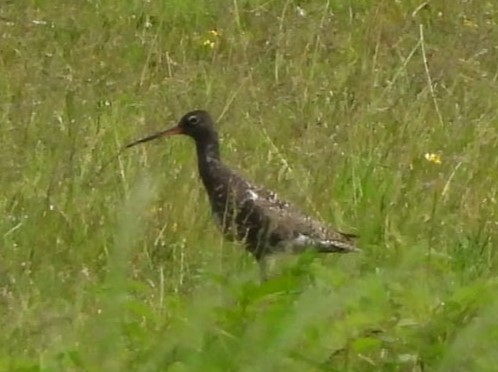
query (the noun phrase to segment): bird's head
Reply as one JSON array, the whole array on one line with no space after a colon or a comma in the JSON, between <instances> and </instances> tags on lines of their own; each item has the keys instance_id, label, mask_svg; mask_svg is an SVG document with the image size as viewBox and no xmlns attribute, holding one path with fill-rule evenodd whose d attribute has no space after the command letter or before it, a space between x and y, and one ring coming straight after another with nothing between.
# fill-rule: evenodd
<instances>
[{"instance_id":1,"label":"bird's head","mask_svg":"<svg viewBox=\"0 0 498 372\"><path fill-rule=\"evenodd\" d=\"M175 127L162 131L138 140L126 145L127 148L134 146L138 144L150 141L158 138L181 134L186 135L197 141L201 141L204 139L216 138L216 132L214 128L213 120L208 112L201 110L196 110L188 113L183 116Z\"/></svg>"}]
</instances>

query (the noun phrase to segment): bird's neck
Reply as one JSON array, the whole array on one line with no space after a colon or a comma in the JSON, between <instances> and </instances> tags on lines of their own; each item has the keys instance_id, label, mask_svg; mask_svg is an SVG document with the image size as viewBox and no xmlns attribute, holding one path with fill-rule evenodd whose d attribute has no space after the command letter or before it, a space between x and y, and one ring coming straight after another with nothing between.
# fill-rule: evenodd
<instances>
[{"instance_id":1,"label":"bird's neck","mask_svg":"<svg viewBox=\"0 0 498 372\"><path fill-rule=\"evenodd\" d=\"M213 133L207 137L200 139L196 140L197 158L198 156L199 165L204 164L208 165L215 162L220 162L219 141L217 135Z\"/></svg>"},{"instance_id":2,"label":"bird's neck","mask_svg":"<svg viewBox=\"0 0 498 372\"><path fill-rule=\"evenodd\" d=\"M220 157L219 146L219 141L216 134L212 134L212 135L196 141L196 145L198 162L199 173L206 188L209 189L215 181L216 175L217 174L216 169L223 167Z\"/></svg>"}]
</instances>

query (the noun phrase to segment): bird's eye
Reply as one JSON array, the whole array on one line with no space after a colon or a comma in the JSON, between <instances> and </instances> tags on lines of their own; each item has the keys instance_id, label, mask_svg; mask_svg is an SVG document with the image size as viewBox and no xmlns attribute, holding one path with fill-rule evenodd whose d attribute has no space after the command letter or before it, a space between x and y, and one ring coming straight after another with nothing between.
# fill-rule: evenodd
<instances>
[{"instance_id":1,"label":"bird's eye","mask_svg":"<svg viewBox=\"0 0 498 372\"><path fill-rule=\"evenodd\" d=\"M199 122L199 120L197 116L193 115L194 116L190 116L188 119L189 124L193 125L197 125Z\"/></svg>"}]
</instances>

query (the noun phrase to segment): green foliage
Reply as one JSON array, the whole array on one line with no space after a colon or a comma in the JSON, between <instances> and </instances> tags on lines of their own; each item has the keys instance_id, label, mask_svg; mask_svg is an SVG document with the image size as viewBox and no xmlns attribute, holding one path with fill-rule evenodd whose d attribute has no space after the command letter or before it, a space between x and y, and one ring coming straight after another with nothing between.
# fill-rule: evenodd
<instances>
[{"instance_id":1,"label":"green foliage","mask_svg":"<svg viewBox=\"0 0 498 372\"><path fill-rule=\"evenodd\" d=\"M1 136L0 195L0 370L144 370L340 371L345 370L496 370L498 333L497 270L498 99L496 61L498 7L491 1L418 2L320 1L41 1L7 2L0 7L0 132ZM123 144L174 123L185 111L205 107L219 119L224 158L258 183L266 185L327 222L361 234L362 255L320 257L312 255L277 260L272 279L260 286L255 263L236 245L223 240L209 216L206 199L197 178L192 143L179 137L118 153Z\"/></svg>"}]
</instances>

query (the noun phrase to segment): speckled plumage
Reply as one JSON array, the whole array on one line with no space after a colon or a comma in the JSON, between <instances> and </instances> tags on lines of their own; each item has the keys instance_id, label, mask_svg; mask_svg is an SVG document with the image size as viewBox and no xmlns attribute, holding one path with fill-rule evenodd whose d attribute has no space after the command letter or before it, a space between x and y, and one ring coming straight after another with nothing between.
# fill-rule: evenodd
<instances>
[{"instance_id":1,"label":"speckled plumage","mask_svg":"<svg viewBox=\"0 0 498 372\"><path fill-rule=\"evenodd\" d=\"M354 242L355 235L337 231L303 213L287 202L279 199L275 193L251 184L223 163L220 157L218 135L210 115L205 111L198 110L190 112L183 116L177 127L164 131L129 144L128 147L157 138L174 134L184 134L193 138L196 145L199 173L208 195L213 214L221 230L228 239L242 241L246 248L259 262L263 262L267 255L284 252L299 253L309 249L325 253L346 253L359 251Z\"/></svg>"}]
</instances>

